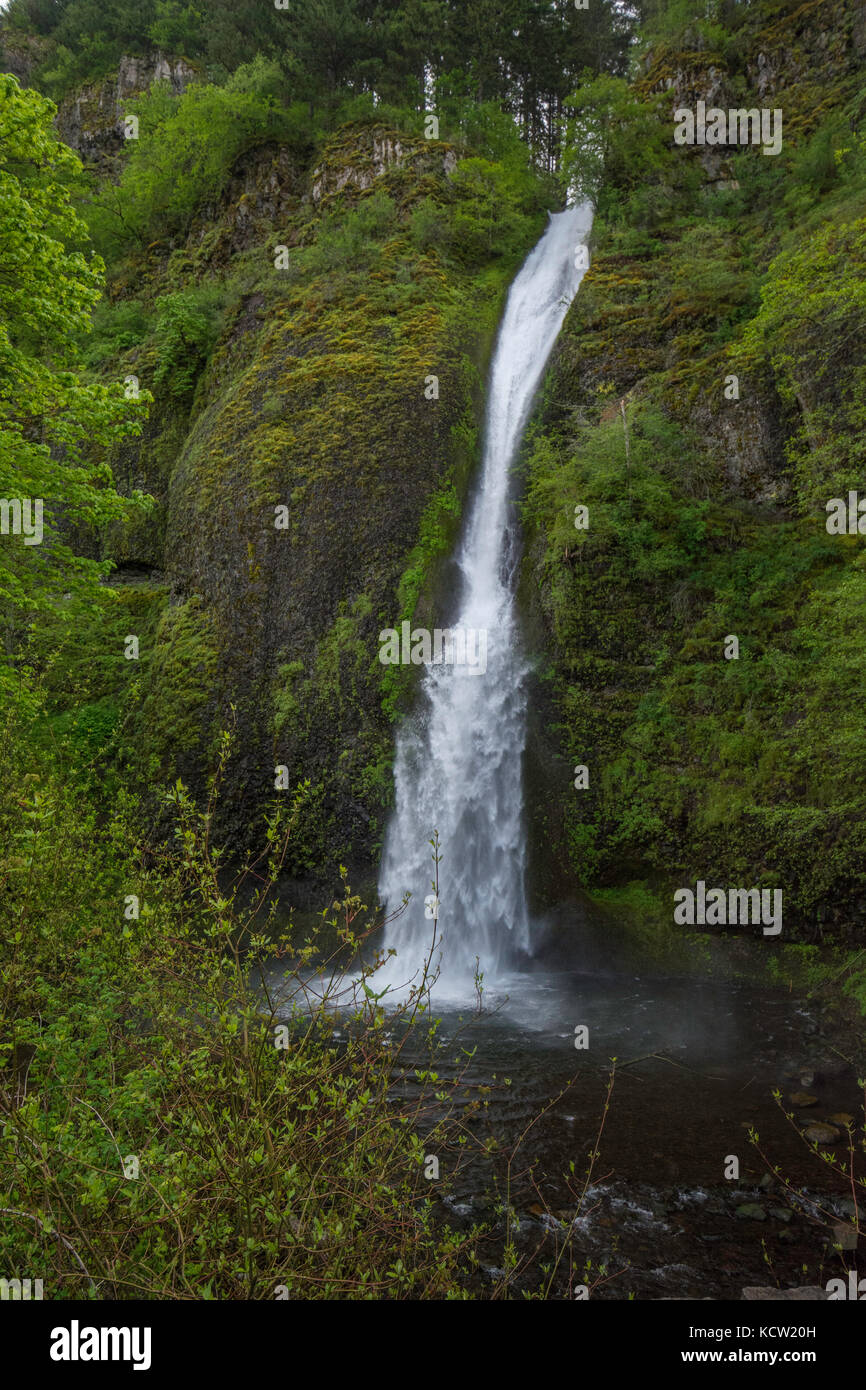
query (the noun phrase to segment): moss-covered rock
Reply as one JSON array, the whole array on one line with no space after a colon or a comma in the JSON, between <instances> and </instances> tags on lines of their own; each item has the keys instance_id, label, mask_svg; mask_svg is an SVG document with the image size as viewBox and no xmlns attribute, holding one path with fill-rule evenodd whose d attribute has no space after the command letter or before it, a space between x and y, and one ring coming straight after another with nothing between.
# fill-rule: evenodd
<instances>
[{"instance_id":1,"label":"moss-covered rock","mask_svg":"<svg viewBox=\"0 0 866 1390\"><path fill-rule=\"evenodd\" d=\"M430 624L478 450L483 376L508 278L542 225L541 184L533 206L519 208L502 195L490 213L498 166L460 181L457 151L371 122L353 122L319 147L265 143L236 162L217 203L200 208L183 246L155 248L137 272L119 265L112 287L117 320L134 286L151 329L120 360L155 397L147 431L114 459L117 478L152 493L158 501L149 529L109 535L104 554L164 571L173 597L156 637L129 735L143 763L163 773L173 762L199 787L211 769L215 729L237 723L237 741L224 799L225 829L237 851L255 837L275 792L275 769L288 768L288 792L307 782L316 805L313 840L297 847L292 872L327 878L341 860L371 875L390 797L394 723L411 689L411 673L380 664L378 632L414 615ZM503 218L508 232L468 260L450 230L457 216L471 220L483 204L484 219ZM160 313L172 298L172 334L159 336ZM187 351L177 368L165 356Z\"/></svg>"},{"instance_id":2,"label":"moss-covered rock","mask_svg":"<svg viewBox=\"0 0 866 1390\"><path fill-rule=\"evenodd\" d=\"M720 192L716 166L696 185L692 171L701 151L673 147L657 177L669 191L668 206L647 229L647 204L632 193L618 208L613 191L597 224L592 264L564 326L550 371L543 421L528 456L528 548L522 589L540 662L529 807L542 895L561 896L577 884L604 893L636 892L673 904L672 889L696 882L783 888L786 936L861 940L866 891L863 863L864 775L858 752L860 715L853 689L866 674L861 619L863 563L857 539L827 536L823 501L858 485L863 445L862 213L866 171L852 135L863 32L850 8L828 0L800 5L784 2L751 5L718 47L675 46L650 55L638 91L671 90L674 103L783 107L784 151L772 160L753 148L720 153L733 161L737 186ZM575 504L589 506L589 530L574 529ZM577 764L589 768L589 788L574 788ZM725 659L728 636L739 638L739 658Z\"/></svg>"}]
</instances>

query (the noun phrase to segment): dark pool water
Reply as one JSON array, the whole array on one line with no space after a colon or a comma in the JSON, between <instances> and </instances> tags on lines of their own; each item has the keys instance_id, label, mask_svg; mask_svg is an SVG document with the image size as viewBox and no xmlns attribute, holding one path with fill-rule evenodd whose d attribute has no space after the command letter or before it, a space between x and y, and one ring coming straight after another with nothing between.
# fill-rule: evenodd
<instances>
[{"instance_id":1,"label":"dark pool water","mask_svg":"<svg viewBox=\"0 0 866 1390\"><path fill-rule=\"evenodd\" d=\"M450 1183L440 1213L458 1227L488 1222L478 1283L501 1289L504 1239L510 1234L520 1263L510 1292L548 1290L549 1297L572 1298L575 1286L588 1280L594 1299L740 1298L743 1287L821 1285L851 1266L855 1256L833 1252L830 1222L846 1220L851 1189L801 1139L803 1125L843 1113L863 1121L855 1070L807 1004L786 991L636 974L539 970L514 976L484 1000L483 1013L432 995L433 1013L441 1020L434 1064L445 1085L461 1074L463 1083L450 1098L476 1143L495 1140L493 1157L463 1157L455 1175L454 1154L441 1154L443 1178ZM409 1100L418 1088L414 1070L428 1061L425 1029L419 1028L401 1043L394 1067L394 1098ZM498 1205L507 1185L513 1216L508 1231ZM777 1088L796 1123L788 1123L772 1096ZM576 1028L588 1029L586 1049L575 1048ZM599 1138L614 1057L615 1081ZM587 1186L588 1155L598 1144L599 1153ZM739 1162L739 1179L725 1178L733 1156ZM816 1099L809 1107L790 1100L805 1093ZM828 1146L844 1159L848 1141ZM765 1159L749 1141L755 1130ZM554 1263L556 1273L544 1277L542 1265Z\"/></svg>"}]
</instances>

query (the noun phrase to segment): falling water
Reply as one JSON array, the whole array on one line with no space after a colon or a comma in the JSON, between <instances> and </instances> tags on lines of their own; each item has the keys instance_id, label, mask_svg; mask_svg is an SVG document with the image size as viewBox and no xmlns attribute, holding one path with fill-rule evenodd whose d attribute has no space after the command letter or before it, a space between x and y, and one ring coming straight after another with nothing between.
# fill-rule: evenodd
<instances>
[{"instance_id":1,"label":"falling water","mask_svg":"<svg viewBox=\"0 0 866 1390\"><path fill-rule=\"evenodd\" d=\"M525 261L509 292L490 373L483 464L458 554L461 593L452 629L466 632L466 661L444 659L427 665L418 706L398 731L395 764L395 808L387 833L379 886L381 899L392 912L410 892L409 906L389 927L385 945L398 953L376 977L395 988L418 974L434 943L431 965L438 972L437 993L461 997L471 993L478 957L487 987L530 945L525 885L526 846L523 819L522 758L524 748L527 664L516 621L514 585L518 548L511 493L511 469L544 367L583 272L592 209L582 204L551 217L543 237ZM430 842L435 830L439 836L438 924L424 909L435 873Z\"/></svg>"}]
</instances>

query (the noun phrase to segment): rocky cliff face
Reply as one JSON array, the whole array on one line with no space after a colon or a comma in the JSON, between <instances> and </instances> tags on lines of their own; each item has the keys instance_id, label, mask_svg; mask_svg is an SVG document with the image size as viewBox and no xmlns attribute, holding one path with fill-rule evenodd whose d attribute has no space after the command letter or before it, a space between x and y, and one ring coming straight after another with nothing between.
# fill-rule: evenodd
<instances>
[{"instance_id":1,"label":"rocky cliff face","mask_svg":"<svg viewBox=\"0 0 866 1390\"><path fill-rule=\"evenodd\" d=\"M850 89L866 56L866 3L862 0L808 0L803 5L759 6L729 37L723 50L712 50L696 31L685 31L677 49L661 48L646 55L637 92L671 92L675 107L694 107L699 100L724 110L750 106L782 108L786 133L791 137L813 128L822 115L838 106L842 89ZM707 186L724 190L733 177L729 153L705 146L695 152L703 167Z\"/></svg>"},{"instance_id":2,"label":"rocky cliff face","mask_svg":"<svg viewBox=\"0 0 866 1390\"><path fill-rule=\"evenodd\" d=\"M210 200L198 206L187 231L129 245L111 269L105 320L133 316L135 344L99 361L105 376L132 380L155 397L143 434L117 448L112 463L119 487L149 492L157 504L150 516L82 542L120 566L113 579L142 643L141 667L124 706L123 753L144 785L182 776L196 794L204 791L224 729L233 728L236 739L218 816L234 853L261 842L265 814L296 800L301 811L286 871L313 893L345 862L358 882L372 879L389 802L394 719L411 689L413 671L380 664L378 632L407 618L426 621L446 570L477 448L484 370L504 290L514 266L491 235L475 255L443 255L451 209L465 207L464 225L472 227L474 189L456 176L459 153L448 145L364 119L320 138L298 123L294 136L247 147ZM66 96L57 113L58 130L100 180L121 178L127 102L159 81L181 94L198 74L184 59L159 53L123 59L116 74ZM28 82L47 55L32 41L12 55L20 80ZM167 338L159 326L166 303L181 315L181 327ZM541 209L525 217L525 251L541 227Z\"/></svg>"},{"instance_id":3,"label":"rocky cliff face","mask_svg":"<svg viewBox=\"0 0 866 1390\"><path fill-rule=\"evenodd\" d=\"M182 92L196 78L196 69L183 58L170 57L157 52L148 56L124 56L116 74L101 82L85 86L61 101L56 122L58 133L65 142L77 151L86 164L106 174L124 145L124 122L127 100L146 92L154 82L166 83L174 94Z\"/></svg>"},{"instance_id":4,"label":"rocky cliff face","mask_svg":"<svg viewBox=\"0 0 866 1390\"><path fill-rule=\"evenodd\" d=\"M484 367L511 267L493 251L480 269L449 268L412 242L413 212L447 199L458 156L451 147L364 122L338 130L321 149L264 144L239 159L218 200L200 209L182 246L155 248L116 282L116 296L148 294L202 292L210 285L227 299L221 334L192 395L174 396L169 383L155 386L160 361L152 343L129 353L122 364L157 395L145 434L118 453L114 472L124 487L142 487L158 498L158 514L137 530L111 536L107 552L128 570L151 569L165 587L165 607L149 638L139 706L131 717L131 742L141 767L157 780L180 774L198 790L211 768L220 731L234 724L237 738L220 814L235 850L259 841L266 808L297 795L303 807L288 872L315 885L344 861L360 881L372 876L390 797L393 720L412 675L380 664L378 632L409 616L426 622L456 532L461 504L476 457Z\"/></svg>"},{"instance_id":5,"label":"rocky cliff face","mask_svg":"<svg viewBox=\"0 0 866 1390\"><path fill-rule=\"evenodd\" d=\"M59 102L56 126L61 138L78 152L87 165L102 174L108 174L114 167L125 140L124 119L128 100L147 92L153 83L166 83L173 94L181 93L201 73L184 58L165 54L157 50L147 55L126 55L121 58L117 71L102 81L86 85L67 95ZM0 68L15 75L23 86L32 86L36 72L52 56L53 44L50 40L4 28L0 33Z\"/></svg>"},{"instance_id":6,"label":"rocky cliff face","mask_svg":"<svg viewBox=\"0 0 866 1390\"><path fill-rule=\"evenodd\" d=\"M49 55L52 48L50 41L35 35L27 34L4 28L0 33L0 67L17 78L22 87L31 85L33 74Z\"/></svg>"},{"instance_id":7,"label":"rocky cliff face","mask_svg":"<svg viewBox=\"0 0 866 1390\"><path fill-rule=\"evenodd\" d=\"M605 418L598 406L598 388L603 382L617 399L640 393L642 383L659 370L669 375L668 405L672 413L698 431L707 455L716 460L717 484L732 495L756 501L785 502L789 490L783 449L786 425L779 399L767 374L739 381L739 404L733 413L706 369L714 360L712 347L679 331L701 321L699 290L689 306L686 284L667 298L661 270L664 248L653 264L628 262L599 248L579 299L574 303L554 359L554 395L560 397L560 386L585 418ZM785 139L802 142L832 111L839 111L856 89L866 55L866 0L812 0L804 5L758 6L745 25L731 34L726 52L713 51L696 34L685 31L678 49L660 48L646 56L636 93L669 93L672 108L695 108L700 100L709 108L782 108ZM697 145L688 153L701 169L701 186L695 194L696 212L702 195L738 190L732 149ZM766 264L776 248L769 238L756 259ZM731 265L736 269L742 248L731 245ZM707 244L707 260L716 249Z\"/></svg>"},{"instance_id":8,"label":"rocky cliff face","mask_svg":"<svg viewBox=\"0 0 866 1390\"><path fill-rule=\"evenodd\" d=\"M550 679L537 687L530 806L541 900L561 898L577 882L639 897L645 920L658 892L669 921L669 882L781 883L789 905L788 930L815 939L830 923L842 935L856 933L864 895L856 867L857 819L850 814L851 779L814 734L810 716L821 667L805 655L816 620L828 634L851 622L850 593L834 587L842 556L826 546L821 516L804 516L811 447L818 467L833 403L804 363L793 393L764 352L741 350L746 326L760 305L762 286L802 207L811 209L804 241L820 221L821 190L835 188L831 155L822 154L827 119L852 109L860 81L866 32L863 4L813 3L751 6L722 44L712 48L694 35L648 56L637 92L669 94L671 135L675 107L782 108L785 148L779 160L755 149L675 148L654 189L633 197L628 216L599 227L589 271L565 324L548 382L545 427L529 461L530 516L524 595L541 669ZM841 367L840 397L853 388L862 364L858 353ZM590 530L578 535L571 518L578 502L590 505ZM722 654L725 637L740 633L741 657L728 663ZM821 844L827 873L812 870L808 845ZM574 790L574 765L590 768L589 790ZM809 193L792 193L804 176L812 180Z\"/></svg>"}]
</instances>

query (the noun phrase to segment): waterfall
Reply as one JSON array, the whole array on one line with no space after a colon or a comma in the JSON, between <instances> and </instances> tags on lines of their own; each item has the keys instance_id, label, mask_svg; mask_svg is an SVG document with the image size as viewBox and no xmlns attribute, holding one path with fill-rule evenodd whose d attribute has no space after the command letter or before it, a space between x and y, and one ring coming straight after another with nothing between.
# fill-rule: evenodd
<instances>
[{"instance_id":1,"label":"waterfall","mask_svg":"<svg viewBox=\"0 0 866 1390\"><path fill-rule=\"evenodd\" d=\"M515 610L515 577L519 546L512 499L512 467L544 367L584 271L592 208L585 203L550 217L548 227L511 285L497 340L489 378L483 460L458 551L460 592L450 648L447 637L426 665L417 706L398 731L395 760L395 806L386 834L379 886L381 900L391 913L410 892L410 904L386 931L385 947L397 952L377 974L376 980L395 989L415 977L432 950L431 968L438 973L436 993L459 997L471 996L477 957L488 988L530 943L525 886L526 857L522 778L528 665L522 648ZM439 836L438 924L433 916L432 885L435 872L430 842L435 830Z\"/></svg>"}]
</instances>

